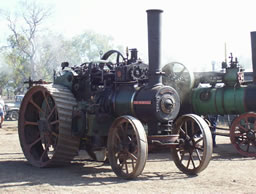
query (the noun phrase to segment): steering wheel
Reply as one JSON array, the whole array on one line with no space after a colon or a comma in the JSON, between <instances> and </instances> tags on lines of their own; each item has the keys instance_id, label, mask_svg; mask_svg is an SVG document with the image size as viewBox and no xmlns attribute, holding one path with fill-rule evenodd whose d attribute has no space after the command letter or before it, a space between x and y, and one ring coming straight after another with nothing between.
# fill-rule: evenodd
<instances>
[{"instance_id":1,"label":"steering wheel","mask_svg":"<svg viewBox=\"0 0 256 194\"><path fill-rule=\"evenodd\" d=\"M189 71L189 70L186 66L181 63L177 62L172 62L167 64L162 68L163 73L164 71L165 73L165 74L162 78L164 86L165 85L167 85L172 87L176 89L179 94L182 101L184 100L184 99L193 87L194 85L194 76L193 72Z\"/></svg>"}]
</instances>

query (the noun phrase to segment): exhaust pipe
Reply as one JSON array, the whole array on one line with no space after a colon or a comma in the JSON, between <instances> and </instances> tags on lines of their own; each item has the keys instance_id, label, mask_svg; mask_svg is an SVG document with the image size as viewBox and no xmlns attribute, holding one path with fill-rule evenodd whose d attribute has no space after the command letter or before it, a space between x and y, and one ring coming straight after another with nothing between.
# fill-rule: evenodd
<instances>
[{"instance_id":1,"label":"exhaust pipe","mask_svg":"<svg viewBox=\"0 0 256 194\"><path fill-rule=\"evenodd\" d=\"M252 32L251 33L251 44L252 56L252 60L253 76L253 82L256 83L256 31Z\"/></svg>"},{"instance_id":2,"label":"exhaust pipe","mask_svg":"<svg viewBox=\"0 0 256 194\"><path fill-rule=\"evenodd\" d=\"M162 10L158 10L154 9L152 10L147 10L148 31L148 46L149 66L149 86L152 87L156 85L162 84L161 70L160 66L161 62L161 16Z\"/></svg>"}]
</instances>

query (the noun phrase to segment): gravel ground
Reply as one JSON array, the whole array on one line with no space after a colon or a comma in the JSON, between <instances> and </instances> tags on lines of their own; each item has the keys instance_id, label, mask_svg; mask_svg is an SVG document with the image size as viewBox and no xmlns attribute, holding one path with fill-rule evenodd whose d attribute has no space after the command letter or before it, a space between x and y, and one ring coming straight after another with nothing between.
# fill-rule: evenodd
<instances>
[{"instance_id":1,"label":"gravel ground","mask_svg":"<svg viewBox=\"0 0 256 194\"><path fill-rule=\"evenodd\" d=\"M227 137L217 137L217 141L218 147L214 149L212 159L208 167L197 176L188 176L179 171L172 160L168 152L156 153L149 154L148 160L145 168L142 174L136 180L128 181L117 178L108 164L82 160L75 160L70 166L57 168L49 168L41 169L33 167L26 161L19 144L17 129L17 122L13 121L5 121L2 129L0 129L0 193L73 193L154 193L256 193L256 165L255 158L246 158L241 156L234 150Z\"/></svg>"}]
</instances>

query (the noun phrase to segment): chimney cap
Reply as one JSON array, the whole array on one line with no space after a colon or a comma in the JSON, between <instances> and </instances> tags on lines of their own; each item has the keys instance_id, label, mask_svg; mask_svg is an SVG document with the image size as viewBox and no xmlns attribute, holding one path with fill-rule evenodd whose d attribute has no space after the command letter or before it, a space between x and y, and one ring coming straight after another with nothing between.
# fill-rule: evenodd
<instances>
[{"instance_id":1,"label":"chimney cap","mask_svg":"<svg viewBox=\"0 0 256 194\"><path fill-rule=\"evenodd\" d=\"M160 13L164 11L160 9L149 9L145 11L148 12L160 12Z\"/></svg>"}]
</instances>

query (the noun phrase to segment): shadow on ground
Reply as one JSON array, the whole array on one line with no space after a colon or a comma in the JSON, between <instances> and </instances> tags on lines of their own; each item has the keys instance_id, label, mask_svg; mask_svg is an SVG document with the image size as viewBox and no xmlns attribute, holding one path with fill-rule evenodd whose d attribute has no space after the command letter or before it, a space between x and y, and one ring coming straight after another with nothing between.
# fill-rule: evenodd
<instances>
[{"instance_id":1,"label":"shadow on ground","mask_svg":"<svg viewBox=\"0 0 256 194\"><path fill-rule=\"evenodd\" d=\"M169 180L189 178L194 176L188 176L177 170L177 172L158 172L154 171L150 172L146 172L141 175L135 180L126 180L116 177L108 163L104 163L89 161L76 160L70 165L62 167L50 168L37 168L32 166L23 158L17 157L12 160L0 161L0 167L1 171L0 178L0 188L7 188L21 186L29 186L36 185L47 184L55 186L98 186L124 183L128 181L137 181L160 180ZM165 161L166 157L157 158L158 154L150 154L148 162L152 162L161 161L163 158ZM4 153L2 156L5 154L8 156L9 153Z\"/></svg>"}]
</instances>

